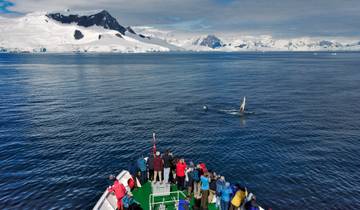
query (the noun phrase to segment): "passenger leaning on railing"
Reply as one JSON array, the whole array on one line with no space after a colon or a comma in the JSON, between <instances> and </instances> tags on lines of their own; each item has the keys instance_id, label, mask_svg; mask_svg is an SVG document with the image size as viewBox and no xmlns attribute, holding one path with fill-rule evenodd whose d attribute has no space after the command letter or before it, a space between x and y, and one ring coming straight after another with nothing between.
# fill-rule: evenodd
<instances>
[{"instance_id":1,"label":"passenger leaning on railing","mask_svg":"<svg viewBox=\"0 0 360 210\"><path fill-rule=\"evenodd\" d=\"M231 198L232 192L232 188L231 190L230 183L228 182L226 182L225 186L221 188L220 193L220 200L221 198L220 202L221 210L228 210L229 208L229 203Z\"/></svg>"},{"instance_id":2,"label":"passenger leaning on railing","mask_svg":"<svg viewBox=\"0 0 360 210\"><path fill-rule=\"evenodd\" d=\"M245 210L259 210L260 208L261 207L257 204L256 200L256 196L251 193L250 193L248 197L249 197L249 199L245 204Z\"/></svg>"},{"instance_id":3,"label":"passenger leaning on railing","mask_svg":"<svg viewBox=\"0 0 360 210\"><path fill-rule=\"evenodd\" d=\"M247 197L247 190L246 188L239 185L238 184L238 189L235 194L231 201L230 210L235 210L239 208L243 203L244 202L246 197Z\"/></svg>"},{"instance_id":4,"label":"passenger leaning on railing","mask_svg":"<svg viewBox=\"0 0 360 210\"><path fill-rule=\"evenodd\" d=\"M169 183L169 179L171 168L171 166L173 158L171 153L170 150L166 150L166 151L162 158L163 158L164 164L164 181L165 183Z\"/></svg>"},{"instance_id":5,"label":"passenger leaning on railing","mask_svg":"<svg viewBox=\"0 0 360 210\"><path fill-rule=\"evenodd\" d=\"M137 166L140 173L140 180L141 184L142 184L146 183L147 179L147 172L146 159L145 161L144 157L142 157L137 160Z\"/></svg>"},{"instance_id":6,"label":"passenger leaning on railing","mask_svg":"<svg viewBox=\"0 0 360 210\"><path fill-rule=\"evenodd\" d=\"M117 198L117 209L119 210L123 210L122 199L125 195L126 193L126 189L123 184L119 182L114 175L110 175L109 178L112 181L114 181L114 183L113 185L108 187L108 191L111 193L114 193L116 198Z\"/></svg>"},{"instance_id":7,"label":"passenger leaning on railing","mask_svg":"<svg viewBox=\"0 0 360 210\"><path fill-rule=\"evenodd\" d=\"M194 190L194 195L199 195L199 197L201 193L200 190L200 183L201 185L200 181L201 171L199 163L196 168L194 170L192 174L194 182L194 187L193 192Z\"/></svg>"},{"instance_id":8,"label":"passenger leaning on railing","mask_svg":"<svg viewBox=\"0 0 360 210\"><path fill-rule=\"evenodd\" d=\"M179 190L184 190L185 173L185 171L187 167L187 166L183 158L181 159L180 159L176 165L176 171L177 185Z\"/></svg>"},{"instance_id":9,"label":"passenger leaning on railing","mask_svg":"<svg viewBox=\"0 0 360 210\"><path fill-rule=\"evenodd\" d=\"M186 184L188 191L188 195L191 195L193 189L194 183L194 175L195 167L193 162L191 161L190 160L189 166L186 170Z\"/></svg>"},{"instance_id":10,"label":"passenger leaning on railing","mask_svg":"<svg viewBox=\"0 0 360 210\"><path fill-rule=\"evenodd\" d=\"M148 180L152 180L154 175L154 155L155 154L151 153L150 154L147 161L148 173Z\"/></svg>"},{"instance_id":11,"label":"passenger leaning on railing","mask_svg":"<svg viewBox=\"0 0 360 210\"><path fill-rule=\"evenodd\" d=\"M206 172L200 177L201 183L201 209L206 209L208 208L208 204L209 188L209 183L210 181L209 174L210 173Z\"/></svg>"},{"instance_id":12,"label":"passenger leaning on railing","mask_svg":"<svg viewBox=\"0 0 360 210\"><path fill-rule=\"evenodd\" d=\"M177 164L179 161L180 160L176 157L172 155L171 170L170 174L172 174L169 177L169 181L174 184L178 183L177 182L176 177L176 170Z\"/></svg>"},{"instance_id":13,"label":"passenger leaning on railing","mask_svg":"<svg viewBox=\"0 0 360 210\"><path fill-rule=\"evenodd\" d=\"M218 177L217 176L215 172L211 172L213 173L210 173L210 177L209 190L208 202L211 203L213 202L214 198L216 195L216 182Z\"/></svg>"},{"instance_id":14,"label":"passenger leaning on railing","mask_svg":"<svg viewBox=\"0 0 360 210\"><path fill-rule=\"evenodd\" d=\"M225 178L224 176L219 176L221 177L217 179L216 184L216 199L217 197L216 204L218 208L220 205L220 198L222 189L225 188L225 183L226 185Z\"/></svg>"},{"instance_id":15,"label":"passenger leaning on railing","mask_svg":"<svg viewBox=\"0 0 360 210\"><path fill-rule=\"evenodd\" d=\"M164 166L164 162L160 155L160 152L158 151L157 150L156 155L154 159L154 180L152 181L157 182L157 177L159 177L159 180L162 184L162 174Z\"/></svg>"}]
</instances>

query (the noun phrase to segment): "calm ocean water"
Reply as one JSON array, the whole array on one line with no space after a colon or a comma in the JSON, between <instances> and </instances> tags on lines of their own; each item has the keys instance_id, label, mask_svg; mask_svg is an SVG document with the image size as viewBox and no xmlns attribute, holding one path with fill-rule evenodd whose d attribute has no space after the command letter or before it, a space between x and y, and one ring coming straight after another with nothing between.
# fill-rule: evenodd
<instances>
[{"instance_id":1,"label":"calm ocean water","mask_svg":"<svg viewBox=\"0 0 360 210\"><path fill-rule=\"evenodd\" d=\"M0 54L0 209L90 209L108 185L107 176L119 172L140 155L150 152L152 132L157 132L159 150L171 148L177 156L183 156L188 160L202 160L208 163L209 167L233 182L240 182L256 194L260 204L275 209L360 209L360 53L339 53L335 56L328 53L228 53L193 54L94 55L34 55ZM243 118L230 114L230 110L237 109L243 96L247 96L247 109L256 113ZM205 113L202 109L203 104L208 105L209 111Z\"/></svg>"}]
</instances>

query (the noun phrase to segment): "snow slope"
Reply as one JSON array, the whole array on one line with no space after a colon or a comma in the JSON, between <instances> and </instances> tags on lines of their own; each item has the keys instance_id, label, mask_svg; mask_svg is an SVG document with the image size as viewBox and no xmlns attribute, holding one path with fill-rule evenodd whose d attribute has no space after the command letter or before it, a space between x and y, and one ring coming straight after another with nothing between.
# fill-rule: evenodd
<instances>
[{"instance_id":1,"label":"snow slope","mask_svg":"<svg viewBox=\"0 0 360 210\"><path fill-rule=\"evenodd\" d=\"M167 31L148 26L124 27L117 22L117 20L104 10L86 11L68 11L54 13L38 12L31 13L21 17L13 18L0 17L0 52L118 52L122 53L151 52L184 51L226 51L230 52L237 51L350 51L360 51L360 39L343 39L315 38L306 37L287 39L276 39L270 36L244 36L237 34L207 35L198 35L182 33L175 31Z\"/></svg>"},{"instance_id":2,"label":"snow slope","mask_svg":"<svg viewBox=\"0 0 360 210\"><path fill-rule=\"evenodd\" d=\"M128 27L128 31L125 32L125 35L139 41L144 42L149 44L153 44L163 46L167 48L172 51L181 51L185 50L184 48L171 44L165 40L157 37L155 36L150 36L144 35L140 33L136 33L132 28Z\"/></svg>"},{"instance_id":3,"label":"snow slope","mask_svg":"<svg viewBox=\"0 0 360 210\"><path fill-rule=\"evenodd\" d=\"M172 44L187 50L194 51L270 51L360 51L360 42L355 39L344 39L338 40L334 39L317 37L313 38L308 37L304 37L288 39L276 39L268 35L258 36L245 36L237 34L229 34L220 36L212 35L200 35L196 36L192 35L188 36L179 36L176 32L168 31L164 31L151 27L144 26L132 27L137 32L152 37L158 37Z\"/></svg>"},{"instance_id":4,"label":"snow slope","mask_svg":"<svg viewBox=\"0 0 360 210\"><path fill-rule=\"evenodd\" d=\"M85 27L79 26L75 23L69 24L64 24L48 17L45 12L37 12L35 13L31 13L19 18L0 18L0 50L20 52L40 52L44 51L49 52L131 52L144 52L165 51L169 51L169 48L155 44L143 42L141 40L120 34L118 31L106 29L98 26ZM80 31L83 36L81 39L75 39L74 34L76 30Z\"/></svg>"}]
</instances>

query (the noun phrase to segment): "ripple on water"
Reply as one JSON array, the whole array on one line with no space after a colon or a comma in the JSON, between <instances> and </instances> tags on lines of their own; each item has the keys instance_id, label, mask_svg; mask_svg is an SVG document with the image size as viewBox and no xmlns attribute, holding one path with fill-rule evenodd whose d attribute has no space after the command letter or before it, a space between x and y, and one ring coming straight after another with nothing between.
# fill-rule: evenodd
<instances>
[{"instance_id":1,"label":"ripple on water","mask_svg":"<svg viewBox=\"0 0 360 210\"><path fill-rule=\"evenodd\" d=\"M345 53L338 56L313 56L307 53L229 54L73 55L6 55L0 62L0 209L90 209L108 184L107 176L118 172L139 156L150 153L152 132L157 132L159 150L171 148L177 156L196 161L206 161L209 167L233 182L245 184L255 194L262 205L280 209L359 209L360 185L358 169L360 165L359 145L360 89L359 54ZM247 108L255 114L239 118L227 111L237 110L243 96L247 96ZM207 105L210 109L204 113L202 106Z\"/></svg>"}]
</instances>

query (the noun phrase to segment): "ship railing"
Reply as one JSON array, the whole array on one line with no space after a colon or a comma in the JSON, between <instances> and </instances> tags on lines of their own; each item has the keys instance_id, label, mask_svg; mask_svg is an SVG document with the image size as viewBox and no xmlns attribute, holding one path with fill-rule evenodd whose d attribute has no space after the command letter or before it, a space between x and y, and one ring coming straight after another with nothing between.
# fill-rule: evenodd
<instances>
[{"instance_id":1,"label":"ship railing","mask_svg":"<svg viewBox=\"0 0 360 210\"><path fill-rule=\"evenodd\" d=\"M179 202L180 198L181 198L180 196L184 197L182 198L186 198L186 195L181 191L173 191L169 193L165 193L151 194L149 196L149 210L154 210L156 205L163 206L166 204L170 203L174 203L174 205ZM163 197L162 201L156 201L155 203L155 197ZM170 195L171 199L172 200L165 200L165 197L169 197Z\"/></svg>"}]
</instances>

